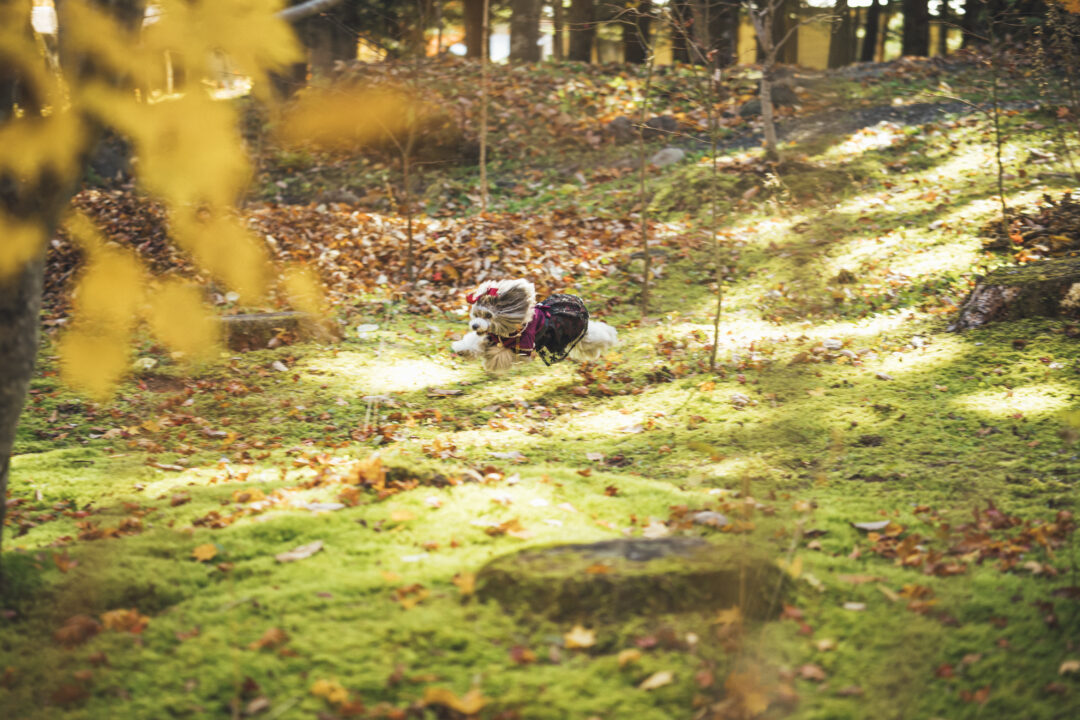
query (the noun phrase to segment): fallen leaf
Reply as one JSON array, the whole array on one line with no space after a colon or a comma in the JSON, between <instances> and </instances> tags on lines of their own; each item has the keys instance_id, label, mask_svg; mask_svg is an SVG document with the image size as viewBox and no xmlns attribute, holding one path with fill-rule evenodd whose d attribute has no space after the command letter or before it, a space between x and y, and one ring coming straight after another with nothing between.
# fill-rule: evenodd
<instances>
[{"instance_id":1,"label":"fallen leaf","mask_svg":"<svg viewBox=\"0 0 1080 720\"><path fill-rule=\"evenodd\" d=\"M824 671L821 667L814 664L805 664L799 668L799 675L804 679L816 682L822 682L826 679L826 675Z\"/></svg>"},{"instance_id":2,"label":"fallen leaf","mask_svg":"<svg viewBox=\"0 0 1080 720\"><path fill-rule=\"evenodd\" d=\"M1080 672L1080 660L1070 659L1070 660L1063 661L1059 667L1059 675L1073 674L1074 673Z\"/></svg>"},{"instance_id":3,"label":"fallen leaf","mask_svg":"<svg viewBox=\"0 0 1080 720\"><path fill-rule=\"evenodd\" d=\"M617 659L619 667L622 668L631 663L637 662L642 656L642 652L638 649L632 648L622 650L618 654Z\"/></svg>"},{"instance_id":4,"label":"fallen leaf","mask_svg":"<svg viewBox=\"0 0 1080 720\"><path fill-rule=\"evenodd\" d=\"M425 705L436 705L445 707L468 716L477 714L488 702L477 689L472 689L459 698L454 692L446 688L428 687L424 691L423 701Z\"/></svg>"},{"instance_id":5,"label":"fallen leaf","mask_svg":"<svg viewBox=\"0 0 1080 720\"><path fill-rule=\"evenodd\" d=\"M139 613L137 609L119 609L106 612L101 615L102 623L105 629L136 634L141 634L149 624L150 618Z\"/></svg>"},{"instance_id":6,"label":"fallen leaf","mask_svg":"<svg viewBox=\"0 0 1080 720\"><path fill-rule=\"evenodd\" d=\"M287 642L289 638L286 632L276 627L271 627L257 640L248 645L249 649L254 650L273 649Z\"/></svg>"},{"instance_id":7,"label":"fallen leaf","mask_svg":"<svg viewBox=\"0 0 1080 720\"><path fill-rule=\"evenodd\" d=\"M54 632L54 641L69 648L81 644L100 632L101 626L97 621L87 615L76 615L67 619L62 627Z\"/></svg>"},{"instance_id":8,"label":"fallen leaf","mask_svg":"<svg viewBox=\"0 0 1080 720\"><path fill-rule=\"evenodd\" d=\"M637 686L639 689L649 691L671 684L674 680L673 674L669 671L659 671L650 676Z\"/></svg>"},{"instance_id":9,"label":"fallen leaf","mask_svg":"<svg viewBox=\"0 0 1080 720\"><path fill-rule=\"evenodd\" d=\"M206 562L214 558L217 554L217 549L215 545L211 543L207 543L196 547L192 550L191 555L193 558L200 562Z\"/></svg>"},{"instance_id":10,"label":"fallen leaf","mask_svg":"<svg viewBox=\"0 0 1080 720\"><path fill-rule=\"evenodd\" d=\"M469 573L465 572L455 574L452 580L453 584L457 586L462 596L465 597L472 595L475 591L475 587L476 577L474 573Z\"/></svg>"},{"instance_id":11,"label":"fallen leaf","mask_svg":"<svg viewBox=\"0 0 1080 720\"><path fill-rule=\"evenodd\" d=\"M323 542L319 540L298 547L286 552L275 555L276 560L281 563L290 562L308 558L322 550L323 546Z\"/></svg>"},{"instance_id":12,"label":"fallen leaf","mask_svg":"<svg viewBox=\"0 0 1080 720\"><path fill-rule=\"evenodd\" d=\"M580 625L575 625L572 629L563 636L566 649L582 649L592 647L596 641L595 631L587 629Z\"/></svg>"}]
</instances>

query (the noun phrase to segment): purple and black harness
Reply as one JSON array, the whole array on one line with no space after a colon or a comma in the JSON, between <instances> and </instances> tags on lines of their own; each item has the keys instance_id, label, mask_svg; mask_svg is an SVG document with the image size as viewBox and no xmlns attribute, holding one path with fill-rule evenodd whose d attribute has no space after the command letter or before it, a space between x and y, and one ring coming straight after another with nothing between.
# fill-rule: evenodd
<instances>
[{"instance_id":1,"label":"purple and black harness","mask_svg":"<svg viewBox=\"0 0 1080 720\"><path fill-rule=\"evenodd\" d=\"M583 301L577 296L565 294L555 294L535 305L532 319L518 332L506 338L490 334L493 339L521 356L528 357L534 352L548 365L564 360L585 335L588 329L589 313Z\"/></svg>"}]
</instances>

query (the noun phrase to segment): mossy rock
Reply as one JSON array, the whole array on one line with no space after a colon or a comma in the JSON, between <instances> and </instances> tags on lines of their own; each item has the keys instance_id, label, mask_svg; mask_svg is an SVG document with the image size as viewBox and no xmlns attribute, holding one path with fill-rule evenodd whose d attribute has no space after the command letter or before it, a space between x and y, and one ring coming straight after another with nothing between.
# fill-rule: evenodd
<instances>
[{"instance_id":1,"label":"mossy rock","mask_svg":"<svg viewBox=\"0 0 1080 720\"><path fill-rule=\"evenodd\" d=\"M962 306L957 318L949 327L949 331L959 331L997 321L1036 317L1057 317L1080 318L1080 258L1067 258L1036 262L1021 266L1000 268L990 273L975 287Z\"/></svg>"},{"instance_id":2,"label":"mossy rock","mask_svg":"<svg viewBox=\"0 0 1080 720\"><path fill-rule=\"evenodd\" d=\"M331 334L322 322L307 314L299 312L277 312L233 315L221 317L221 321L226 345L229 349L241 351L265 349L275 337L287 342L307 339L326 340L331 339Z\"/></svg>"},{"instance_id":3,"label":"mossy rock","mask_svg":"<svg viewBox=\"0 0 1080 720\"><path fill-rule=\"evenodd\" d=\"M477 596L496 601L511 612L523 610L562 621L608 621L630 616L729 608L738 604L746 617L764 619L776 612L792 584L766 551L735 539L717 544L698 538L664 538L660 539L620 539L587 544L559 545L530 549L496 559L484 567L477 575Z\"/></svg>"}]
</instances>

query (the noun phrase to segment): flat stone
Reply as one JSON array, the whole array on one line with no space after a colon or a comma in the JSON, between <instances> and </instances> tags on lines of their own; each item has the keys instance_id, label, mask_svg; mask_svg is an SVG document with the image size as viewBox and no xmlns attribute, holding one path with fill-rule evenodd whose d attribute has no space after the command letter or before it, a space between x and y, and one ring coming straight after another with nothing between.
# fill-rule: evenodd
<instances>
[{"instance_id":1,"label":"flat stone","mask_svg":"<svg viewBox=\"0 0 1080 720\"><path fill-rule=\"evenodd\" d=\"M675 164L683 160L687 154L681 148L668 147L660 150L651 157L650 162L653 165L660 168Z\"/></svg>"},{"instance_id":2,"label":"flat stone","mask_svg":"<svg viewBox=\"0 0 1080 720\"><path fill-rule=\"evenodd\" d=\"M477 574L477 597L496 601L509 611L524 611L558 620L613 620L628 616L719 609L740 605L745 616L760 620L776 614L792 585L789 577L781 571L767 551L739 538L716 543L693 537L672 537L656 539L619 539L587 544L559 545L529 549L495 559Z\"/></svg>"}]
</instances>

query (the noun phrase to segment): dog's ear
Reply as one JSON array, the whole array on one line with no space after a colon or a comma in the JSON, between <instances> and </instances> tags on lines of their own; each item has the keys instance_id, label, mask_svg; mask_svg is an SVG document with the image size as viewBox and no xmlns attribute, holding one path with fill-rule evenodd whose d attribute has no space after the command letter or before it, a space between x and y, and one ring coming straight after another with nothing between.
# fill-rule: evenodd
<instances>
[{"instance_id":1,"label":"dog's ear","mask_svg":"<svg viewBox=\"0 0 1080 720\"><path fill-rule=\"evenodd\" d=\"M498 301L501 306L517 308L528 308L535 304L535 289L533 283L524 279L502 281L498 288Z\"/></svg>"}]
</instances>

